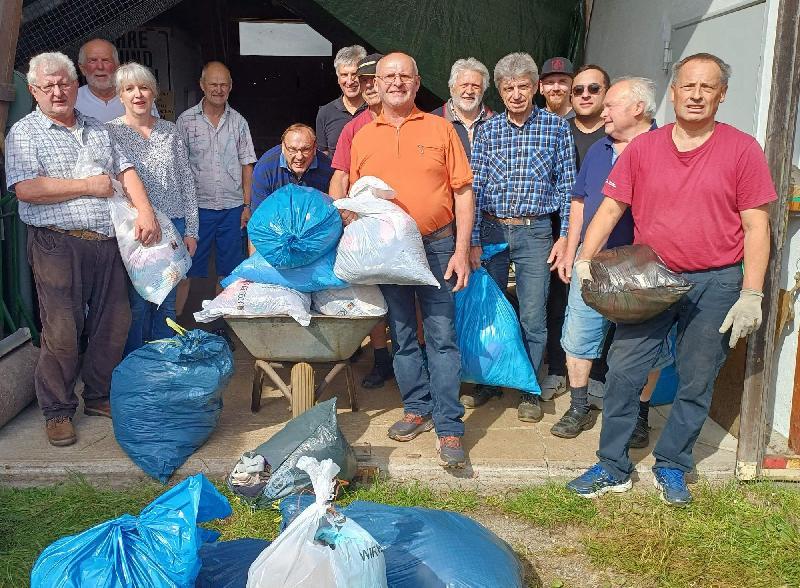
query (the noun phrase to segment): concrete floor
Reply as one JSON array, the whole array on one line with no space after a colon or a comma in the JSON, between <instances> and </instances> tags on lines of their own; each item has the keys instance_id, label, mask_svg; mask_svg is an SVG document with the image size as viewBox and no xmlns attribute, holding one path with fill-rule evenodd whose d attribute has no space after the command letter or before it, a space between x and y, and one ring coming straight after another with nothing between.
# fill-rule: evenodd
<instances>
[{"instance_id":1,"label":"concrete floor","mask_svg":"<svg viewBox=\"0 0 800 588\"><path fill-rule=\"evenodd\" d=\"M465 444L469 452L470 464L464 471L446 471L437 465L434 433L427 433L408 443L394 442L387 437L386 429L402 415L399 393L393 381L380 390L359 390L360 412L349 412L343 374L337 377L325 393L338 395L340 425L347 439L355 446L361 467L377 467L394 478L419 480L427 484L467 487L486 491L571 477L594 463L601 423L572 440L557 439L548 432L568 406L568 394L545 404L545 418L537 424L522 423L516 419L517 393L510 392L467 414ZM83 416L81 409L75 419L78 443L65 449L52 447L46 441L40 410L33 404L0 430L0 483L23 486L51 484L63 480L73 472L85 475L92 482L119 487L146 479L146 475L131 462L115 441L111 422L105 418ZM265 390L261 411L254 414L249 410L253 359L241 345L237 349L235 374L224 395L224 408L219 426L207 443L178 470L172 481L201 471L212 477L224 477L243 452L257 446L280 429L290 417L288 402L274 389ZM706 424L695 447L698 475L708 478L731 478L735 467L736 440L710 419ZM651 409L651 448L632 451L639 478L649 479L653 459L650 451L662 428L669 410L668 406ZM371 353L364 353L355 366L357 383L371 367Z\"/></svg>"}]
</instances>

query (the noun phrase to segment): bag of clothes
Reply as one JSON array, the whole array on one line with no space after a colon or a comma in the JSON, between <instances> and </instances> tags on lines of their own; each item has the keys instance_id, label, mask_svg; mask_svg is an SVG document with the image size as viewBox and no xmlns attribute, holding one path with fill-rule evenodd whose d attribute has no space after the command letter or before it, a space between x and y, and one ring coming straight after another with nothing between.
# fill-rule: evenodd
<instances>
[{"instance_id":1,"label":"bag of clothes","mask_svg":"<svg viewBox=\"0 0 800 588\"><path fill-rule=\"evenodd\" d=\"M257 283L241 279L236 279L226 287L217 297L210 301L204 301L202 310L194 313L195 320L202 323L210 322L224 315L243 316L249 315L266 317L275 316L290 316L303 326L309 326L311 318L310 311L311 299L310 295L277 285Z\"/></svg>"},{"instance_id":2,"label":"bag of clothes","mask_svg":"<svg viewBox=\"0 0 800 588\"><path fill-rule=\"evenodd\" d=\"M312 293L312 308L323 315L352 317L375 316L384 316L387 312L387 304L378 286L360 285L351 285L341 289L325 290Z\"/></svg>"}]
</instances>

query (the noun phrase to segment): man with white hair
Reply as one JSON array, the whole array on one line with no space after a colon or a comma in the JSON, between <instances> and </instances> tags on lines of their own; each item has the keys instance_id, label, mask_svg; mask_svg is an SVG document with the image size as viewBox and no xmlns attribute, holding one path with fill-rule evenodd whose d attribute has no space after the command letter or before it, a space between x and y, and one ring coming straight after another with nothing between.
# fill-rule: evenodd
<instances>
[{"instance_id":1,"label":"man with white hair","mask_svg":"<svg viewBox=\"0 0 800 588\"><path fill-rule=\"evenodd\" d=\"M452 65L448 85L450 90L451 98L441 107L433 111L433 114L443 117L454 125L468 158L471 154L471 147L476 129L494 114L483 102L483 96L489 85L489 73L485 65L473 57L469 57L465 59L459 59Z\"/></svg>"},{"instance_id":2,"label":"man with white hair","mask_svg":"<svg viewBox=\"0 0 800 588\"><path fill-rule=\"evenodd\" d=\"M702 53L688 56L675 64L669 92L677 122L638 136L623 152L603 185L604 199L588 227L574 270L581 285L592 280L589 264L629 208L634 221L634 242L649 245L669 269L681 274L694 285L682 298L659 315L637 324L618 324L610 353L597 464L567 485L573 491L586 498L630 489L633 468L627 444L636 425L638 397L672 327L677 327L676 366L679 384L671 411L655 449L654 481L664 501L675 506L687 505L693 500L684 476L694 468L693 447L706 420L718 371L735 343L760 328L762 291L770 250L769 205L777 196L763 151L755 138L715 119L720 104L726 99L731 67L714 54Z\"/></svg>"},{"instance_id":3,"label":"man with white hair","mask_svg":"<svg viewBox=\"0 0 800 588\"><path fill-rule=\"evenodd\" d=\"M587 228L603 199L602 187L619 156L636 137L654 128L656 105L654 81L645 78L627 77L616 80L606 94L602 104L602 115L607 135L588 149L584 158L573 190L566 250L558 269L558 274L563 283L570 285L566 314L560 343L566 355L566 362L570 385L571 401L569 409L551 429L553 435L564 438L574 438L591 426L593 420L590 414L589 377L593 361L602 356L605 341L612 323L585 303L581 295L581 286L573 269L574 260ZM652 370L640 402L639 419L629 442L629 447L640 448L649 444L648 414L650 397L657 381L659 370L672 361L669 346L665 345L657 363ZM604 249L632 244L634 236L633 217L628 209L623 215L610 235Z\"/></svg>"},{"instance_id":4,"label":"man with white hair","mask_svg":"<svg viewBox=\"0 0 800 588\"><path fill-rule=\"evenodd\" d=\"M334 157L338 139L345 125L363 111L367 106L362 94L357 70L360 62L366 57L366 50L358 44L338 50L334 60L334 67L342 94L332 101L320 107L316 119L316 136L319 149L332 158Z\"/></svg>"},{"instance_id":5,"label":"man with white hair","mask_svg":"<svg viewBox=\"0 0 800 588\"><path fill-rule=\"evenodd\" d=\"M125 111L116 91L114 81L114 75L120 64L117 48L110 42L104 39L94 38L80 47L78 58L78 65L88 84L79 88L75 108L84 115L93 117L105 123L124 115ZM152 115L158 118L159 114L154 102L151 111Z\"/></svg>"},{"instance_id":6,"label":"man with white hair","mask_svg":"<svg viewBox=\"0 0 800 588\"><path fill-rule=\"evenodd\" d=\"M52 446L72 445L77 440L71 420L79 404L74 388L79 373L84 384L83 395L85 415L111 417L109 395L112 370L120 362L130 322L126 273L120 255L106 199L114 194L111 177L118 179L137 210L136 237L146 246L160 239L160 229L146 193L135 169L112 139L104 124L75 110L78 77L73 63L62 53L42 53L31 59L27 77L30 91L39 107L14 125L6 140L5 164L8 188L16 190L20 219L28 225L28 256L36 283L42 327L41 349L34 376L37 399L46 419L46 434ZM79 340L85 324L89 342L81 363L79 355Z\"/></svg>"},{"instance_id":7,"label":"man with white hair","mask_svg":"<svg viewBox=\"0 0 800 588\"><path fill-rule=\"evenodd\" d=\"M479 267L483 244L508 243L508 249L496 255L484 265L503 291L507 290L510 263L514 262L521 323L526 349L534 371L540 371L547 335L546 308L551 270L555 269L564 250L569 219L570 192L575 180L574 144L568 123L559 115L536 107L533 102L538 80L538 69L532 57L525 53L512 53L499 60L494 71L494 81L506 107L506 112L492 117L478 129L473 145L471 162L475 178L476 215L471 244L471 264L475 268ZM521 421L538 422L543 416L537 395L522 392L517 416ZM473 393L461 397L466 407L478 406L501 392L497 387L476 386ZM560 211L560 237L554 244L550 216Z\"/></svg>"}]
</instances>

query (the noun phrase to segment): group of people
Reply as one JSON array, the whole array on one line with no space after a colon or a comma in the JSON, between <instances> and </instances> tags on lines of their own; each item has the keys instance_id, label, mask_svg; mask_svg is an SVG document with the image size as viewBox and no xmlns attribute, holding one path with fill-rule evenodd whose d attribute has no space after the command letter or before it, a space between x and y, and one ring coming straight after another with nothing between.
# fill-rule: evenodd
<instances>
[{"instance_id":1,"label":"group of people","mask_svg":"<svg viewBox=\"0 0 800 588\"><path fill-rule=\"evenodd\" d=\"M591 409L603 407L598 463L567 486L584 497L631 488L629 448L649 445L648 406L660 369L675 360L679 383L673 407L655 449L654 478L666 501L680 506L692 500L684 476L693 469L692 448L708 413L714 381L730 347L760 326L763 281L769 254L768 205L776 196L764 155L754 138L714 119L727 91L730 67L713 54L695 54L675 63L669 91L677 122L658 127L654 82L639 76L612 80L600 65L575 68L565 57L548 58L541 70L527 53L511 53L494 64L493 81L486 66L473 57L455 61L449 77L450 99L433 113L422 112L415 103L421 80L414 58L404 53L368 54L359 45L341 49L333 61L342 95L319 109L315 128L299 122L284 130L280 143L256 159L246 120L227 103L232 84L229 70L218 61L205 65L199 82L205 98L178 117L177 125L159 119L153 104L159 90L150 71L138 64L119 65L113 44L95 39L82 47L78 62L88 84L78 90L75 68L66 56L51 52L32 58L27 82L39 108L12 127L6 146L7 184L18 193L21 219L30 226L28 252L37 285L42 319L42 353L34 379L50 442L59 446L76 441L71 419L79 403L72 389L77 375L80 334L89 333L82 371L85 413L107 415L110 372L124 353L159 335L164 316L177 313L186 299L183 285L158 309L125 290L124 274L103 199L112 193L109 175L118 178L139 213L136 229L145 245L159 237L151 206L168 213L195 257L190 276L207 276L209 252L214 245L216 275L226 277L243 258L241 232L255 207L288 183L313 187L335 198L346 198L349 187L362 176L378 176L396 191L396 202L417 222L431 271L443 287L382 285L393 352L388 352L386 323L373 329L374 366L362 385L375 388L395 376L405 415L388 429L389 438L406 442L434 428L441 462L446 468L465 466L463 410L477 408L503 392L491 386L460 387L460 356L455 333L454 293L466 286L486 244L507 243L509 248L484 263L489 274L506 292L512 263L524 345L542 388L542 395L521 392L517 412L520 421L538 422L543 415L541 403L569 389L571 406L550 431L558 437L573 438L592 425ZM660 315L638 324L613 324L584 303L580 289L591 279L590 259L602 249L635 243L650 245L668 267L694 283L694 289ZM71 173L81 151L91 153L97 174L77 179ZM482 99L492 80L506 109L494 114ZM342 212L344 224L354 221L352 213ZM129 307L135 318L127 332Z\"/></svg>"}]
</instances>

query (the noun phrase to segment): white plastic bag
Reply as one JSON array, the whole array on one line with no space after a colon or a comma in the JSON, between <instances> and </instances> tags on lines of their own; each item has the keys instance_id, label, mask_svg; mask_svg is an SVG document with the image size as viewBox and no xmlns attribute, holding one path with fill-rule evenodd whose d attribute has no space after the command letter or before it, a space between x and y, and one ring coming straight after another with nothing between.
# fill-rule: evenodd
<instances>
[{"instance_id":1,"label":"white plastic bag","mask_svg":"<svg viewBox=\"0 0 800 588\"><path fill-rule=\"evenodd\" d=\"M139 213L124 194L121 184L113 178L114 196L108 199L109 210L123 262L135 289L146 300L159 306L168 295L186 275L192 263L191 257L180 234L167 216L154 207L156 219L161 229L161 237L159 241L149 246L145 246L135 238L135 221Z\"/></svg>"},{"instance_id":2,"label":"white plastic bag","mask_svg":"<svg viewBox=\"0 0 800 588\"><path fill-rule=\"evenodd\" d=\"M378 286L366 285L351 285L341 289L331 289L319 291L312 293L312 308L323 315L352 317L369 316L384 316L387 312L386 302Z\"/></svg>"},{"instance_id":3,"label":"white plastic bag","mask_svg":"<svg viewBox=\"0 0 800 588\"><path fill-rule=\"evenodd\" d=\"M197 322L210 322L224 315L286 316L290 316L303 326L310 325L310 308L311 300L310 295L277 285L255 283L247 280L239 279L228 286L213 300L203 302L203 309L193 314Z\"/></svg>"},{"instance_id":4,"label":"white plastic bag","mask_svg":"<svg viewBox=\"0 0 800 588\"><path fill-rule=\"evenodd\" d=\"M385 561L381 546L358 524L333 510L331 506L335 482L340 467L328 459L321 461L303 455L296 465L309 474L315 495L315 502L298 515L270 546L262 552L249 568L247 588L387 588Z\"/></svg>"},{"instance_id":5,"label":"white plastic bag","mask_svg":"<svg viewBox=\"0 0 800 588\"><path fill-rule=\"evenodd\" d=\"M439 283L430 271L421 237L415 221L402 209L387 199L394 198L394 191L384 181L372 176L366 176L359 179L351 188L349 197L335 200L333 204L339 209L355 212L359 218L347 225L338 246L334 270L335 275L344 281L354 284L369 284L430 285L440 287Z\"/></svg>"}]
</instances>

